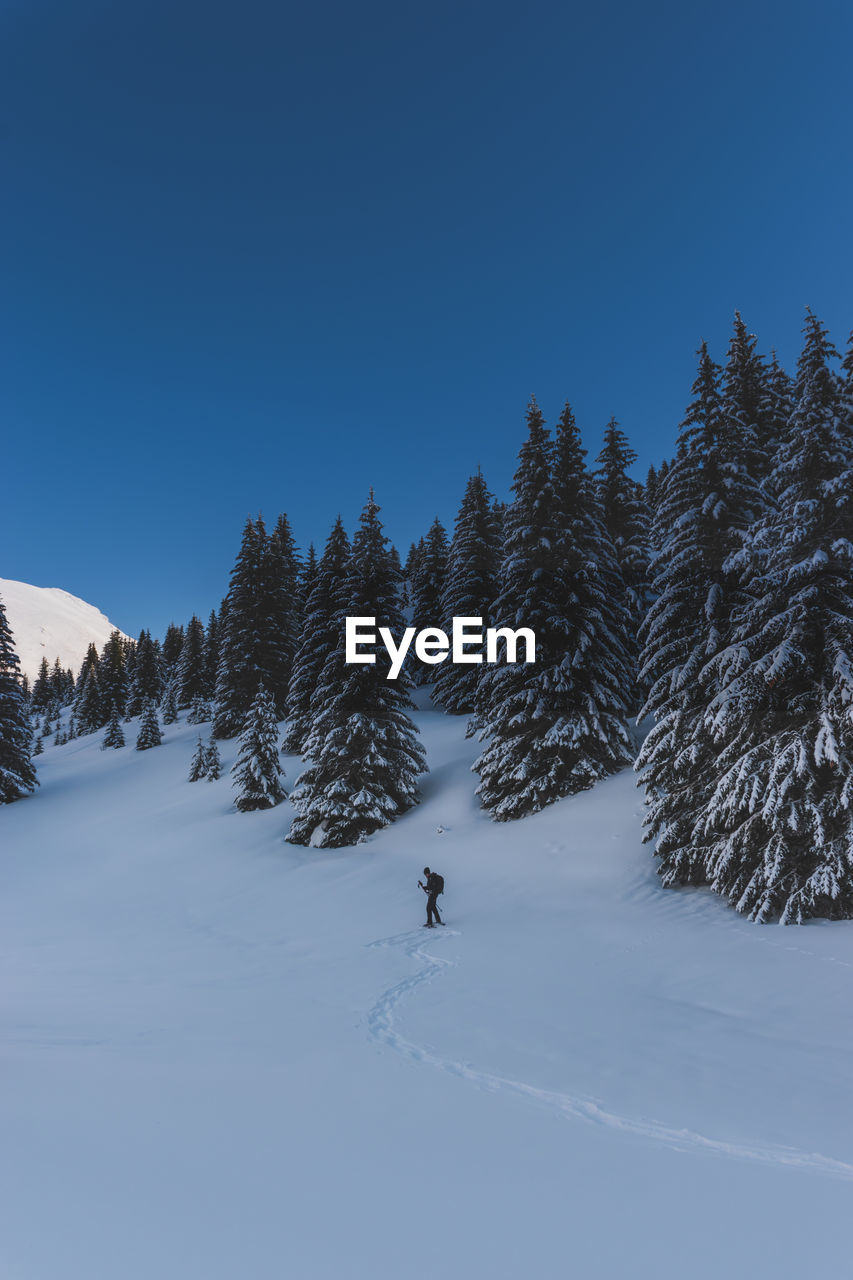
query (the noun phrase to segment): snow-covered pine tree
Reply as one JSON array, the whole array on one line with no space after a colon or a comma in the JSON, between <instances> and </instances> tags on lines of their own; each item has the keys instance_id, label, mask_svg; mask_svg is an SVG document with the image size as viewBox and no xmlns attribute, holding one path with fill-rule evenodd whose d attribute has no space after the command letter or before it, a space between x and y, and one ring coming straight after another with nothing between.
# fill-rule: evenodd
<instances>
[{"instance_id":1,"label":"snow-covered pine tree","mask_svg":"<svg viewBox=\"0 0 853 1280\"><path fill-rule=\"evenodd\" d=\"M4 604L0 597L0 803L10 803L33 791L38 784L36 773L31 761L32 745L32 732L22 685L20 666Z\"/></svg>"},{"instance_id":2,"label":"snow-covered pine tree","mask_svg":"<svg viewBox=\"0 0 853 1280\"><path fill-rule=\"evenodd\" d=\"M31 712L44 711L51 698L51 673L47 658L43 657L35 680L29 694L29 704Z\"/></svg>"},{"instance_id":3,"label":"snow-covered pine tree","mask_svg":"<svg viewBox=\"0 0 853 1280\"><path fill-rule=\"evenodd\" d=\"M194 614L184 632L181 653L176 666L175 683L175 695L178 708L183 709L191 706L195 698L202 698L206 695L207 685L207 675L205 667L205 629L200 619Z\"/></svg>"},{"instance_id":4,"label":"snow-covered pine tree","mask_svg":"<svg viewBox=\"0 0 853 1280\"><path fill-rule=\"evenodd\" d=\"M262 522L257 523L249 516L244 529L240 548L231 577L227 600L227 616L220 630L220 653L215 694L216 708L213 731L217 738L229 738L240 732L246 714L257 692L257 673L255 655L259 647L257 620L257 601L261 590L262 562L266 537Z\"/></svg>"},{"instance_id":5,"label":"snow-covered pine tree","mask_svg":"<svg viewBox=\"0 0 853 1280\"><path fill-rule=\"evenodd\" d=\"M649 511L636 483L628 476L628 469L637 461L637 455L615 419L611 418L605 430L603 447L597 458L598 468L594 474L598 499L601 507L605 529L613 546L617 565L624 584L629 621L629 651L634 662L638 651L636 635L652 601L650 578Z\"/></svg>"},{"instance_id":6,"label":"snow-covered pine tree","mask_svg":"<svg viewBox=\"0 0 853 1280\"><path fill-rule=\"evenodd\" d=\"M188 779L191 782L197 781L206 776L207 770L207 752L200 735L199 735L196 748L191 761L190 769Z\"/></svg>"},{"instance_id":7,"label":"snow-covered pine tree","mask_svg":"<svg viewBox=\"0 0 853 1280\"><path fill-rule=\"evenodd\" d=\"M283 514L278 517L274 530L265 544L262 562L262 586L258 602L258 631L260 639L256 660L261 682L272 699L277 719L284 718L287 694L295 656L300 640L301 616L300 582L301 565L287 516Z\"/></svg>"},{"instance_id":8,"label":"snow-covered pine tree","mask_svg":"<svg viewBox=\"0 0 853 1280\"><path fill-rule=\"evenodd\" d=\"M136 742L136 750L144 750L161 745L162 737L156 707L152 699L147 699L143 709L140 726Z\"/></svg>"},{"instance_id":9,"label":"snow-covered pine tree","mask_svg":"<svg viewBox=\"0 0 853 1280\"><path fill-rule=\"evenodd\" d=\"M111 706L111 714L107 729L102 742L102 749L117 748L122 748L125 744L125 738L121 725L119 711L116 703L113 699Z\"/></svg>"},{"instance_id":10,"label":"snow-covered pine tree","mask_svg":"<svg viewBox=\"0 0 853 1280\"><path fill-rule=\"evenodd\" d=\"M172 675L166 682L160 704L164 724L175 724L178 720L178 712L176 690L176 675L174 671Z\"/></svg>"},{"instance_id":11,"label":"snow-covered pine tree","mask_svg":"<svg viewBox=\"0 0 853 1280\"><path fill-rule=\"evenodd\" d=\"M184 628L171 622L167 628L161 649L161 654L164 679L173 673L180 659L184 638Z\"/></svg>"},{"instance_id":12,"label":"snow-covered pine tree","mask_svg":"<svg viewBox=\"0 0 853 1280\"><path fill-rule=\"evenodd\" d=\"M344 616L375 616L378 626L387 626L398 639L405 625L399 605L401 575L392 558L372 489L353 542L344 595L345 601L332 625L337 640L334 649L328 656L311 702L311 728L305 747L311 763L299 778L290 798L298 811L287 838L294 843L319 847L339 847L356 843L389 824L419 801L417 777L426 770L425 755L408 712L412 705L404 672L395 682L386 678L391 664L384 646L377 643L374 664L346 664Z\"/></svg>"},{"instance_id":13,"label":"snow-covered pine tree","mask_svg":"<svg viewBox=\"0 0 853 1280\"><path fill-rule=\"evenodd\" d=\"M449 636L453 617L482 617L484 627L491 625L491 611L499 589L500 549L492 496L480 469L469 478L457 515L449 553L446 577L440 604L441 625ZM432 700L450 714L470 714L475 710L482 665L445 662L439 667Z\"/></svg>"},{"instance_id":14,"label":"snow-covered pine tree","mask_svg":"<svg viewBox=\"0 0 853 1280\"><path fill-rule=\"evenodd\" d=\"M136 644L132 672L130 677L125 712L129 718L141 714L145 702L148 698L158 703L162 695L163 685L160 654L148 630L142 630Z\"/></svg>"},{"instance_id":15,"label":"snow-covered pine tree","mask_svg":"<svg viewBox=\"0 0 853 1280\"><path fill-rule=\"evenodd\" d=\"M413 577L410 590L412 624L419 630L431 627L439 627L442 619L442 597L446 581L448 561L448 541L446 531L437 516L422 543L416 572ZM435 678L435 666L420 662L410 650L409 660L412 677L416 684L427 683Z\"/></svg>"},{"instance_id":16,"label":"snow-covered pine tree","mask_svg":"<svg viewBox=\"0 0 853 1280\"><path fill-rule=\"evenodd\" d=\"M98 684L101 700L103 723L107 723L111 706L114 701L121 715L124 711L127 694L126 666L130 642L125 639L118 630L114 630L103 647L98 664Z\"/></svg>"},{"instance_id":17,"label":"snow-covered pine tree","mask_svg":"<svg viewBox=\"0 0 853 1280\"><path fill-rule=\"evenodd\" d=\"M40 734L36 737L32 752L33 757L37 756L43 753L43 736Z\"/></svg>"},{"instance_id":18,"label":"snow-covered pine tree","mask_svg":"<svg viewBox=\"0 0 853 1280\"><path fill-rule=\"evenodd\" d=\"M74 706L74 712L78 734L92 733L105 724L106 717L99 686L98 666L90 666L82 674L82 686L78 680L78 690Z\"/></svg>"},{"instance_id":19,"label":"snow-covered pine tree","mask_svg":"<svg viewBox=\"0 0 853 1280\"><path fill-rule=\"evenodd\" d=\"M204 694L206 698L212 699L215 693L217 668L219 659L220 620L215 610L211 610L205 635L204 658Z\"/></svg>"},{"instance_id":20,"label":"snow-covered pine tree","mask_svg":"<svg viewBox=\"0 0 853 1280\"><path fill-rule=\"evenodd\" d=\"M655 840L659 874L666 885L706 883L708 875L706 842L702 834L704 814L716 777L717 753L704 711L717 693L722 674L715 661L731 641L734 613L744 596L738 577L726 567L729 556L743 545L750 527L765 506L758 487L746 464L757 448L749 423L738 424L725 413L720 386L720 372L703 341L699 351L699 368L691 402L680 430L677 455L663 482L657 519L663 542L652 563L654 601L640 632L642 647L640 677L650 692L640 717L652 715L655 722L640 751L636 767L647 792L646 840Z\"/></svg>"},{"instance_id":21,"label":"snow-covered pine tree","mask_svg":"<svg viewBox=\"0 0 853 1280\"><path fill-rule=\"evenodd\" d=\"M347 578L351 551L349 540L340 516L338 516L329 536L315 575L315 582L307 603L301 644L295 659L286 708L288 722L284 745L285 751L303 754L312 722L311 701L329 656L339 644L343 612L346 605Z\"/></svg>"},{"instance_id":22,"label":"snow-covered pine tree","mask_svg":"<svg viewBox=\"0 0 853 1280\"><path fill-rule=\"evenodd\" d=\"M318 560L314 544L310 543L308 549L305 560L299 569L298 595L299 603L299 620L297 652L301 640L308 602L316 580L318 568Z\"/></svg>"},{"instance_id":23,"label":"snow-covered pine tree","mask_svg":"<svg viewBox=\"0 0 853 1280\"><path fill-rule=\"evenodd\" d=\"M274 807L287 795L281 781L283 774L280 758L276 711L272 695L261 686L247 714L240 737L237 759L232 769L233 785L239 791L234 804L239 811L246 812Z\"/></svg>"},{"instance_id":24,"label":"snow-covered pine tree","mask_svg":"<svg viewBox=\"0 0 853 1280\"><path fill-rule=\"evenodd\" d=\"M217 673L214 730L216 738L229 738L240 732L246 715L262 683L272 695L277 714L283 715L295 644L294 599L298 565L286 517L281 517L271 540L267 536L263 519L247 520L226 599L225 617L220 626L220 657Z\"/></svg>"},{"instance_id":25,"label":"snow-covered pine tree","mask_svg":"<svg viewBox=\"0 0 853 1280\"><path fill-rule=\"evenodd\" d=\"M187 718L187 723L194 725L205 723L211 719L211 709L207 699L200 695L196 695L193 699Z\"/></svg>"},{"instance_id":26,"label":"snow-covered pine tree","mask_svg":"<svg viewBox=\"0 0 853 1280\"><path fill-rule=\"evenodd\" d=\"M403 569L403 580L400 593L401 607L411 608L415 592L415 583L424 547L424 540L422 536L417 543L411 542Z\"/></svg>"},{"instance_id":27,"label":"snow-covered pine tree","mask_svg":"<svg viewBox=\"0 0 853 1280\"><path fill-rule=\"evenodd\" d=\"M752 598L741 603L734 640L723 667L723 686L709 708L707 722L716 731L717 783L707 807L702 838L707 844L707 878L712 888L753 920L798 923L813 917L853 918L853 444L839 380L829 362L837 355L821 323L809 312L795 390L796 402L787 438L779 448L769 487L778 498L778 508L769 510L753 531L754 546L732 556L732 567L746 573Z\"/></svg>"},{"instance_id":28,"label":"snow-covered pine tree","mask_svg":"<svg viewBox=\"0 0 853 1280\"><path fill-rule=\"evenodd\" d=\"M567 404L560 421L556 452L534 398L527 411L528 437L522 448L504 524L505 556L501 573L501 593L493 609L497 626L531 628L536 636L536 663L502 664L489 669L482 680L478 715L487 745L473 767L482 777L476 792L496 820L515 819L534 812L561 797L584 789L630 760L623 690L631 678L624 646L625 613L618 599L623 589L599 514L572 413ZM609 584L614 600L606 600L597 560L606 553L615 576Z\"/></svg>"},{"instance_id":29,"label":"snow-covered pine tree","mask_svg":"<svg viewBox=\"0 0 853 1280\"><path fill-rule=\"evenodd\" d=\"M211 733L206 749L205 756L205 776L208 781L213 781L218 780L221 776L222 764L220 755L216 741Z\"/></svg>"}]
</instances>

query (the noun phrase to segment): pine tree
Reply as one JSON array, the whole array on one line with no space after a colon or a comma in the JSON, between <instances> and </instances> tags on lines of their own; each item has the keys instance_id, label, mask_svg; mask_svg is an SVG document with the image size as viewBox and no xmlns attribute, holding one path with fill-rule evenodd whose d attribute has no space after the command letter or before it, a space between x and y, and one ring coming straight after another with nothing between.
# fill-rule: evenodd
<instances>
[{"instance_id":1,"label":"pine tree","mask_svg":"<svg viewBox=\"0 0 853 1280\"><path fill-rule=\"evenodd\" d=\"M108 727L102 743L102 749L117 748L122 748L125 744L125 738L121 726L119 712L114 700L111 706L111 714Z\"/></svg>"},{"instance_id":2,"label":"pine tree","mask_svg":"<svg viewBox=\"0 0 853 1280\"><path fill-rule=\"evenodd\" d=\"M490 626L492 606L498 594L500 559L497 522L495 517L492 498L480 469L468 481L457 516L448 558L447 573L440 603L442 626L450 635L453 617L482 617L484 626ZM446 660L440 668L433 692L433 701L450 714L472 713L475 709L482 666L475 664L456 664Z\"/></svg>"},{"instance_id":3,"label":"pine tree","mask_svg":"<svg viewBox=\"0 0 853 1280\"><path fill-rule=\"evenodd\" d=\"M212 735L211 736L206 747L205 758L205 776L208 781L217 781L221 776L222 762L216 741Z\"/></svg>"},{"instance_id":4,"label":"pine tree","mask_svg":"<svg viewBox=\"0 0 853 1280\"><path fill-rule=\"evenodd\" d=\"M680 431L677 456L663 483L658 520L665 539L652 565L655 600L641 629L642 655L641 677L650 691L641 716L654 715L655 723L642 746L636 766L647 791L647 839L655 839L661 879L666 885L703 884L707 879L707 848L702 834L704 813L714 782L718 754L704 716L723 679L719 661L732 638L734 614L744 595L739 580L727 566L728 557L745 543L750 526L765 505L748 465L757 448L749 423L738 423L726 411L720 387L720 372L703 342L699 351L699 368L690 405Z\"/></svg>"},{"instance_id":5,"label":"pine tree","mask_svg":"<svg viewBox=\"0 0 853 1280\"><path fill-rule=\"evenodd\" d=\"M40 733L36 738L32 753L33 756L37 756L43 753L43 738Z\"/></svg>"},{"instance_id":6,"label":"pine tree","mask_svg":"<svg viewBox=\"0 0 853 1280\"><path fill-rule=\"evenodd\" d=\"M98 666L91 666L83 675L82 687L78 682L78 691L74 706L74 711L78 734L87 734L95 731L104 725L106 720L99 684Z\"/></svg>"},{"instance_id":7,"label":"pine tree","mask_svg":"<svg viewBox=\"0 0 853 1280\"><path fill-rule=\"evenodd\" d=\"M10 803L33 791L38 784L35 771L31 762L32 733L23 691L19 660L14 648L13 636L8 622L4 603L0 597L0 803Z\"/></svg>"},{"instance_id":8,"label":"pine tree","mask_svg":"<svg viewBox=\"0 0 853 1280\"><path fill-rule=\"evenodd\" d=\"M175 688L176 680L174 674L166 683L162 698L160 704L164 724L169 725L178 722L178 713L177 700Z\"/></svg>"},{"instance_id":9,"label":"pine tree","mask_svg":"<svg viewBox=\"0 0 853 1280\"><path fill-rule=\"evenodd\" d=\"M204 723L211 719L211 709L209 704L206 699L198 695L193 698L192 704L187 719L188 724L196 725Z\"/></svg>"},{"instance_id":10,"label":"pine tree","mask_svg":"<svg viewBox=\"0 0 853 1280\"><path fill-rule=\"evenodd\" d=\"M286 796L281 780L283 773L280 761L276 712L272 696L261 686L247 715L239 741L238 757L231 772L238 794L235 804L238 811L245 812L274 807Z\"/></svg>"},{"instance_id":11,"label":"pine tree","mask_svg":"<svg viewBox=\"0 0 853 1280\"><path fill-rule=\"evenodd\" d=\"M136 743L136 750L144 750L161 745L162 737L155 705L153 701L148 699L143 709L140 727Z\"/></svg>"},{"instance_id":12,"label":"pine tree","mask_svg":"<svg viewBox=\"0 0 853 1280\"><path fill-rule=\"evenodd\" d=\"M349 540L339 515L327 540L323 555L317 568L315 583L306 606L302 642L296 656L288 696L286 712L288 723L284 746L285 751L303 754L312 722L311 702L330 654L337 648L346 600L347 579L351 552Z\"/></svg>"},{"instance_id":13,"label":"pine tree","mask_svg":"<svg viewBox=\"0 0 853 1280\"><path fill-rule=\"evenodd\" d=\"M742 603L721 689L707 712L719 754L716 787L707 807L702 837L708 843L707 876L710 886L753 920L798 923L813 917L853 918L853 495L853 436L846 421L842 389L829 363L837 354L820 322L809 312L795 390L796 403L787 437L778 452L769 488L778 496L778 508L768 510L753 531L752 545L732 556L733 566L749 576L751 597Z\"/></svg>"},{"instance_id":14,"label":"pine tree","mask_svg":"<svg viewBox=\"0 0 853 1280\"><path fill-rule=\"evenodd\" d=\"M159 703L163 690L163 683L160 653L148 630L142 630L136 643L132 671L129 678L128 694L125 706L125 714L130 717L139 715L147 698Z\"/></svg>"},{"instance_id":15,"label":"pine tree","mask_svg":"<svg viewBox=\"0 0 853 1280\"><path fill-rule=\"evenodd\" d=\"M295 655L299 644L302 606L300 594L301 566L287 516L281 514L264 550L261 593L257 602L260 643L256 657L261 682L272 698L277 718L283 718Z\"/></svg>"},{"instance_id":16,"label":"pine tree","mask_svg":"<svg viewBox=\"0 0 853 1280\"><path fill-rule=\"evenodd\" d=\"M51 698L51 673L47 658L43 656L38 673L29 695L29 704L32 712L44 710Z\"/></svg>"},{"instance_id":17,"label":"pine tree","mask_svg":"<svg viewBox=\"0 0 853 1280\"><path fill-rule=\"evenodd\" d=\"M263 629L267 619L260 616L265 583L266 530L261 519L256 522L250 516L245 525L240 549L231 577L226 603L226 617L220 631L220 653L215 693L216 707L214 731L216 738L229 738L240 732L247 712L258 691L261 675L258 659L263 643Z\"/></svg>"},{"instance_id":18,"label":"pine tree","mask_svg":"<svg viewBox=\"0 0 853 1280\"><path fill-rule=\"evenodd\" d=\"M215 610L211 610L205 636L204 661L204 693L206 698L213 698L216 685L216 675L219 659L220 620Z\"/></svg>"},{"instance_id":19,"label":"pine tree","mask_svg":"<svg viewBox=\"0 0 853 1280\"><path fill-rule=\"evenodd\" d=\"M410 594L412 610L412 624L419 630L439 627L442 619L442 598L446 581L449 549L446 531L437 516L422 543L417 569L412 580ZM421 662L411 655L412 674L416 683L421 684L432 680L435 675L435 667Z\"/></svg>"},{"instance_id":20,"label":"pine tree","mask_svg":"<svg viewBox=\"0 0 853 1280\"><path fill-rule=\"evenodd\" d=\"M192 758L188 781L194 782L206 776L207 770L207 752L202 740L201 736L199 736L194 754Z\"/></svg>"},{"instance_id":21,"label":"pine tree","mask_svg":"<svg viewBox=\"0 0 853 1280\"><path fill-rule=\"evenodd\" d=\"M121 715L124 711L127 694L127 683L126 670L129 642L115 629L105 644L99 658L98 667L98 685L101 699L102 715L102 724L108 720L108 709L115 703Z\"/></svg>"},{"instance_id":22,"label":"pine tree","mask_svg":"<svg viewBox=\"0 0 853 1280\"><path fill-rule=\"evenodd\" d=\"M169 623L162 645L161 651L165 677L172 674L180 659L184 640L184 627Z\"/></svg>"},{"instance_id":23,"label":"pine tree","mask_svg":"<svg viewBox=\"0 0 853 1280\"><path fill-rule=\"evenodd\" d=\"M300 566L298 585L298 619L296 648L294 652L294 662L302 639L309 598L316 582L318 567L318 560L314 544L310 543L304 563Z\"/></svg>"},{"instance_id":24,"label":"pine tree","mask_svg":"<svg viewBox=\"0 0 853 1280\"><path fill-rule=\"evenodd\" d=\"M379 519L379 509L372 490L353 541L343 605L331 629L337 637L334 650L327 656L320 681L311 700L312 725L305 748L311 762L298 780L291 799L298 811L287 838L294 843L329 848L355 844L389 823L418 802L417 777L426 769L425 756L407 712L412 706L404 672L396 681L387 679L390 663L383 645L377 645L374 664L346 664L345 657L344 616L372 616L399 638L405 625L399 605L400 577Z\"/></svg>"},{"instance_id":25,"label":"pine tree","mask_svg":"<svg viewBox=\"0 0 853 1280\"><path fill-rule=\"evenodd\" d=\"M185 630L181 652L176 666L175 685L176 706L181 709L191 706L195 698L205 697L207 681L205 666L205 629L200 619L194 614Z\"/></svg>"},{"instance_id":26,"label":"pine tree","mask_svg":"<svg viewBox=\"0 0 853 1280\"><path fill-rule=\"evenodd\" d=\"M605 430L604 446L597 459L598 469L594 474L605 528L615 551L616 562L624 584L630 629L630 647L633 656L637 653L636 635L651 603L649 529L649 511L638 491L638 487L628 474L628 469L637 461L637 455L612 417Z\"/></svg>"},{"instance_id":27,"label":"pine tree","mask_svg":"<svg viewBox=\"0 0 853 1280\"><path fill-rule=\"evenodd\" d=\"M501 592L493 611L500 627L529 627L536 636L535 663L505 663L491 668L482 680L479 717L487 745L473 767L481 776L477 792L484 807L499 821L524 817L563 796L585 789L629 760L625 707L621 692L628 669L621 636L600 613L607 603L596 570L596 558L607 547L574 421L568 404L560 420L556 451L534 398L527 407L528 438L522 447L505 522L505 556L501 573Z\"/></svg>"}]
</instances>

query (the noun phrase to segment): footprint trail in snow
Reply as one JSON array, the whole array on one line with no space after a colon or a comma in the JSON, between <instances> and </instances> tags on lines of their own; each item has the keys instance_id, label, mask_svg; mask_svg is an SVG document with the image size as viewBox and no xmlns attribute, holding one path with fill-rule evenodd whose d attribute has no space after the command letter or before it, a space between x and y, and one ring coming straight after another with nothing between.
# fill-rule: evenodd
<instances>
[{"instance_id":1,"label":"footprint trail in snow","mask_svg":"<svg viewBox=\"0 0 853 1280\"><path fill-rule=\"evenodd\" d=\"M607 1110L594 1098L538 1088L527 1083L480 1070L469 1064L446 1057L435 1050L409 1040L396 1028L395 1011L413 991L455 965L454 961L430 954L425 950L439 939L407 932L370 943L369 948L395 948L421 967L415 973L390 987L382 993L367 1015L368 1033L373 1040L418 1063L460 1078L483 1090L510 1093L546 1108L562 1118L581 1121L660 1143L680 1152L696 1151L776 1167L786 1167L802 1172L817 1173L837 1179L853 1181L853 1165L820 1154L773 1144L731 1142L710 1138L688 1129L673 1128L653 1120L623 1116ZM459 936L459 932L449 929L441 937Z\"/></svg>"}]
</instances>

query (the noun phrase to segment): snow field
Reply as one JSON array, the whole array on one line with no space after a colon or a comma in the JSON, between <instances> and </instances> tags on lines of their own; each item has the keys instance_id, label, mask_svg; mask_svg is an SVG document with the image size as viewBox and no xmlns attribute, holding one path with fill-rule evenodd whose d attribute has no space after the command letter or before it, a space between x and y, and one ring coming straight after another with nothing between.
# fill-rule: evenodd
<instances>
[{"instance_id":1,"label":"snow field","mask_svg":"<svg viewBox=\"0 0 853 1280\"><path fill-rule=\"evenodd\" d=\"M430 761L422 805L361 847L330 853L285 844L292 807L236 814L229 777L237 742L224 743L221 781L185 782L199 727L166 726L162 748L100 752L100 733L43 753L38 795L0 810L0 1029L0 1276L14 1280L218 1280L227 1277L451 1277L820 1276L844 1273L853 1162L850 999L853 923L786 929L751 925L707 893L663 891L639 835L640 795L629 771L520 823L493 824L477 807L463 720L425 709L417 713ZM421 930L426 900L416 884L426 863L446 875L446 930ZM301 766L286 758L288 790Z\"/></svg>"}]
</instances>

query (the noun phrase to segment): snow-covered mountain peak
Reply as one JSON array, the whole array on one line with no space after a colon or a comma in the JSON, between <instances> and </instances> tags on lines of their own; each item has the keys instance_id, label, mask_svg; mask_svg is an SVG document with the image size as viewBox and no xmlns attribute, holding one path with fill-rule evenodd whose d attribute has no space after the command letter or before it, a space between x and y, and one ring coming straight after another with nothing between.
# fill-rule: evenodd
<instances>
[{"instance_id":1,"label":"snow-covered mountain peak","mask_svg":"<svg viewBox=\"0 0 853 1280\"><path fill-rule=\"evenodd\" d=\"M116 628L110 620L94 606L60 588L37 587L26 583L0 578L0 597L5 605L22 671L33 680L36 676L43 657L52 665L57 655L64 669L69 667L76 673L91 641L100 649Z\"/></svg>"}]
</instances>

